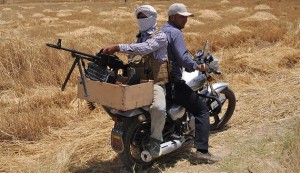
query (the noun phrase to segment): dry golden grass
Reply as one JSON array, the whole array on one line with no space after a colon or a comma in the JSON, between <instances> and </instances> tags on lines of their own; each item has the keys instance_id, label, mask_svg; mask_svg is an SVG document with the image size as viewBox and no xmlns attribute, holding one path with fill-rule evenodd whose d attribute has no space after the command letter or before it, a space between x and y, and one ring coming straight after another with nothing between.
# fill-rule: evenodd
<instances>
[{"instance_id":1,"label":"dry golden grass","mask_svg":"<svg viewBox=\"0 0 300 173\"><path fill-rule=\"evenodd\" d=\"M59 37L63 39L63 46L92 54L98 52L103 46L114 43L128 43L133 40L137 27L133 14L134 8L142 4L152 4L159 13L158 21L159 27L167 20L166 13L169 5L176 1L135 1L131 0L99 1L94 0L88 1L73 0L63 2L58 0L45 1L41 0L6 0L0 2L0 103L1 110L0 115L0 172L126 172L117 156L110 147L109 137L113 123L108 115L99 107L91 113L83 100L76 99L76 82L78 74L76 69L65 91L61 93L60 88L72 63L72 59L69 54L45 47L45 43L55 43ZM193 165L185 150L159 160L148 172L300 172L299 164L300 152L299 126L300 72L300 5L298 0L283 1L279 0L261 0L241 2L237 0L200 0L188 0L184 2L196 17L190 18L183 32L188 48L193 52L201 48L206 38L210 41L213 54L220 58L223 75L216 80L228 82L236 94L238 100L236 110L226 130L212 134L210 140L211 150L224 158L221 163L210 165ZM118 54L121 58L125 59L124 55Z\"/></svg>"}]
</instances>

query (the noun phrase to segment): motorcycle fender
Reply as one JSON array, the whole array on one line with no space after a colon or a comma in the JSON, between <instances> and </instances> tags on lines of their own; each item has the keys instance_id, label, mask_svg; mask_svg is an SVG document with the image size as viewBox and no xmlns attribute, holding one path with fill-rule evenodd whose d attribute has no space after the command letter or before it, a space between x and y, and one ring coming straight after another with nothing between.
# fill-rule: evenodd
<instances>
[{"instance_id":1,"label":"motorcycle fender","mask_svg":"<svg viewBox=\"0 0 300 173\"><path fill-rule=\"evenodd\" d=\"M113 150L118 153L122 153L124 151L124 147L123 136L122 138L123 134L123 131L113 128L111 134L111 145Z\"/></svg>"},{"instance_id":2,"label":"motorcycle fender","mask_svg":"<svg viewBox=\"0 0 300 173\"><path fill-rule=\"evenodd\" d=\"M114 109L111 109L109 110L111 114L117 115L125 117L133 117L139 115L143 113L142 108L145 111L149 111L150 106L144 106L146 107L142 107L141 109L135 109L126 111L122 111Z\"/></svg>"},{"instance_id":3,"label":"motorcycle fender","mask_svg":"<svg viewBox=\"0 0 300 173\"><path fill-rule=\"evenodd\" d=\"M215 91L219 94L221 94L219 93L228 87L228 83L220 82L218 83L213 83L212 86ZM209 86L208 88L208 92L211 93L211 90Z\"/></svg>"}]
</instances>

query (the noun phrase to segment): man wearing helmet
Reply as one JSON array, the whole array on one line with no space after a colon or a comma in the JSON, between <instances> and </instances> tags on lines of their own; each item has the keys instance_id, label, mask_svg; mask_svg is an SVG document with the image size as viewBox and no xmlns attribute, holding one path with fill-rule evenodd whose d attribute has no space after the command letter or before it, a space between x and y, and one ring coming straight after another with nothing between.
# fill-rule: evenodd
<instances>
[{"instance_id":1,"label":"man wearing helmet","mask_svg":"<svg viewBox=\"0 0 300 173\"><path fill-rule=\"evenodd\" d=\"M162 132L164 127L166 115L165 85L168 81L168 70L167 47L167 38L164 32L157 29L157 21L156 23L157 14L156 10L152 6L148 5L142 5L136 9L135 14L136 15L139 28L139 32L136 37L136 42L131 44L120 44L112 45L108 46L103 49L103 53L110 54L114 54L115 52L119 52L126 53L133 56L129 56L129 63L133 58L134 55L141 55L142 57L139 63L139 65L141 61L145 69L141 71L145 74L137 74L142 79L149 79L154 80L154 97L153 102L150 108L151 120L151 126L150 147L149 149L152 156L155 157L159 156L160 150L160 144L163 140L162 136Z\"/></svg>"},{"instance_id":2,"label":"man wearing helmet","mask_svg":"<svg viewBox=\"0 0 300 173\"><path fill-rule=\"evenodd\" d=\"M208 152L208 141L210 130L210 124L208 108L203 101L185 82L186 81L181 80L183 67L189 71L205 71L209 68L204 64L198 65L193 59L191 55L189 54L184 42L183 35L181 31L185 26L188 17L193 15L192 13L188 12L186 6L181 3L175 3L170 6L168 12L168 21L162 26L161 30L166 33L168 41L168 55L170 63L172 67L170 74L170 83L166 85L167 94L167 98L173 98L172 100L176 103L184 107L195 116L195 146L197 150L195 155L199 162L204 163L213 163L222 159L216 156L215 156Z\"/></svg>"}]
</instances>

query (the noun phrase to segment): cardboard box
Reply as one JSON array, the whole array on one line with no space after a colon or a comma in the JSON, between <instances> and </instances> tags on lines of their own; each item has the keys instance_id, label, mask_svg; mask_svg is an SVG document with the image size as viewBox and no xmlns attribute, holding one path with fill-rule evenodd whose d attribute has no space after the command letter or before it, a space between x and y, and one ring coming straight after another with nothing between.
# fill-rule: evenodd
<instances>
[{"instance_id":1,"label":"cardboard box","mask_svg":"<svg viewBox=\"0 0 300 173\"><path fill-rule=\"evenodd\" d=\"M80 78L78 84L78 89L77 94L79 98L92 102L98 103L102 105L124 111L144 106L150 105L153 100L153 80L147 81L142 82L144 83L133 85L124 85L122 84L118 85L100 82L101 81L95 81L85 78L85 80L87 91L87 97L84 96L84 92L83 85Z\"/></svg>"}]
</instances>

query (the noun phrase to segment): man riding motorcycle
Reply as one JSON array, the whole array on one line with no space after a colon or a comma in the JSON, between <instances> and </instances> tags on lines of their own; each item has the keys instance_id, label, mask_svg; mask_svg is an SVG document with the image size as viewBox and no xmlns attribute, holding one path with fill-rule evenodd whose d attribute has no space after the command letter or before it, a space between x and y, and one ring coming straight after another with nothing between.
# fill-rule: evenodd
<instances>
[{"instance_id":1,"label":"man riding motorcycle","mask_svg":"<svg viewBox=\"0 0 300 173\"><path fill-rule=\"evenodd\" d=\"M201 64L199 65L193 61L192 57L189 53L185 45L182 32L181 31L184 27L186 23L189 16L193 16L193 14L188 12L186 6L180 3L175 3L170 6L168 12L168 21L162 26L161 30L166 33L168 40L168 56L172 67L170 75L170 83L166 84L167 94L167 98L171 99L175 103L180 105L184 107L191 113L195 116L195 123L196 127L195 132L195 140L194 144L197 150L195 156L199 161L201 163L213 163L222 159L216 156L215 156L208 152L208 142L210 130L210 124L208 108L201 98L185 83L185 81L181 80L183 67L189 71L194 71L196 70L205 72L209 69L206 64Z\"/></svg>"},{"instance_id":2,"label":"man riding motorcycle","mask_svg":"<svg viewBox=\"0 0 300 173\"><path fill-rule=\"evenodd\" d=\"M142 66L143 70L140 71L136 70L136 75L141 79L154 80L154 97L153 102L150 108L151 120L151 131L149 151L153 157L159 156L160 150L160 144L163 140L162 133L164 127L166 115L165 85L168 81L168 70L167 47L167 39L165 34L161 31L157 29L157 24L156 20L157 16L157 12L152 6L148 5L142 5L136 9L135 13L139 27L139 32L136 37L136 42L131 44L125 44L111 45L103 49L103 53L109 54L113 54L118 51L119 52L125 53L129 54L129 61L133 65L138 64ZM141 55L140 59L135 57L135 55ZM139 62L133 62L137 60Z\"/></svg>"}]
</instances>

